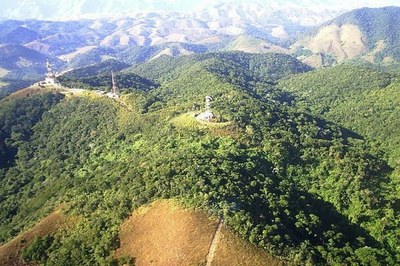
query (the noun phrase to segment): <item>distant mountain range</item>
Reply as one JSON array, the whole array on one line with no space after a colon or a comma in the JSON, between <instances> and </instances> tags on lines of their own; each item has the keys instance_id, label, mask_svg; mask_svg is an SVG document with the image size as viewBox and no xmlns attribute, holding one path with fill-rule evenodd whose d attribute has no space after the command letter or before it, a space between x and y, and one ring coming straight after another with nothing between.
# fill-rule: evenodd
<instances>
[{"instance_id":1,"label":"distant mountain range","mask_svg":"<svg viewBox=\"0 0 400 266\"><path fill-rule=\"evenodd\" d=\"M358 59L372 63L384 63L388 64L400 61L400 48L398 44L400 40L400 7L386 7L375 9L367 8L359 9L346 13L328 22L309 32L305 37L301 38L292 46L299 58L308 63L316 66L330 64L334 62L340 62L345 60Z\"/></svg>"},{"instance_id":2,"label":"distant mountain range","mask_svg":"<svg viewBox=\"0 0 400 266\"><path fill-rule=\"evenodd\" d=\"M302 19L310 10L264 10L255 6L218 5L195 15L148 13L132 17L62 22L30 20L0 22L0 265L246 265L400 265L400 119L399 8L361 9L335 16L325 13L317 25L310 27ZM44 77L48 60L57 72L57 83L49 76L46 81L27 86ZM20 3L36 3L43 0L29 0ZM121 0L106 1L116 6Z\"/></svg>"},{"instance_id":3,"label":"distant mountain range","mask_svg":"<svg viewBox=\"0 0 400 266\"><path fill-rule=\"evenodd\" d=\"M2 51L0 66L0 79L14 79L21 76L21 70L29 70L30 78L34 79L44 75L43 61L50 58L58 70L76 68L98 63L110 59L114 59L132 65L156 58L162 55L177 56L199 53L236 50L252 53L267 53L271 52L290 54L313 67L330 65L347 60L360 60L364 62L389 64L399 62L400 52L397 46L400 34L399 21L400 7L392 7L372 9L367 8L355 10L344 14L340 11L322 10L318 13L312 10L294 7L290 9L268 8L255 4L219 4L192 14L176 13L141 13L134 17L104 18L92 20L62 21L48 21L28 20L24 21L8 20L0 21L0 43Z\"/></svg>"}]
</instances>

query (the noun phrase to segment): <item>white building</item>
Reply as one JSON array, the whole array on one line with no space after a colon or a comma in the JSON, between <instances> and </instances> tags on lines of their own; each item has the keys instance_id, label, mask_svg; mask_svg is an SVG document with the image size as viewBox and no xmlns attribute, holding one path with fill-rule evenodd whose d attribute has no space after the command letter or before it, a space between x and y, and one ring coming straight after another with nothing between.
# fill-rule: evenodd
<instances>
[{"instance_id":1,"label":"white building","mask_svg":"<svg viewBox=\"0 0 400 266\"><path fill-rule=\"evenodd\" d=\"M206 121L210 121L211 119L215 118L214 114L211 111L211 101L214 99L210 96L206 96L205 99L205 112L201 113L195 117L198 119Z\"/></svg>"}]
</instances>

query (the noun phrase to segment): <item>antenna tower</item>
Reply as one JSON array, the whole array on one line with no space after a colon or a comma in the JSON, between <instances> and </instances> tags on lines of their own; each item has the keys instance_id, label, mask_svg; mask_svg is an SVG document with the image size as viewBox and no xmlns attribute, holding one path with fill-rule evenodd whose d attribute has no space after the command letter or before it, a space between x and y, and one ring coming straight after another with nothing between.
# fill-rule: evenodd
<instances>
[{"instance_id":1,"label":"antenna tower","mask_svg":"<svg viewBox=\"0 0 400 266\"><path fill-rule=\"evenodd\" d=\"M120 94L119 93L119 90L116 82L115 79L113 71L111 71L112 81L112 90L111 92L116 95Z\"/></svg>"},{"instance_id":2,"label":"antenna tower","mask_svg":"<svg viewBox=\"0 0 400 266\"><path fill-rule=\"evenodd\" d=\"M211 96L206 96L205 99L205 112L210 112L211 114L211 101L213 100Z\"/></svg>"}]
</instances>

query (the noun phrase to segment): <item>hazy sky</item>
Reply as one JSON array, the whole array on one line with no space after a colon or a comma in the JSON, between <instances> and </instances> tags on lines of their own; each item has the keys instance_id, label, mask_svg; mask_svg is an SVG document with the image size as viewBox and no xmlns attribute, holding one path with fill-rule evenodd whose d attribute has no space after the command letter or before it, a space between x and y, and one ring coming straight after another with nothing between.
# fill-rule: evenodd
<instances>
[{"instance_id":1,"label":"hazy sky","mask_svg":"<svg viewBox=\"0 0 400 266\"><path fill-rule=\"evenodd\" d=\"M0 0L0 18L15 19L28 19L32 18L41 19L52 19L86 17L94 17L107 14L120 13L134 13L144 11L162 10L167 11L182 11L186 12L195 10L200 8L214 5L220 2L249 3L257 3L269 6L277 6L282 7L295 5L313 9L327 8L350 9L361 7L376 7L393 5L400 6L400 0L361 0L357 1L343 0L277 0L273 1L265 0L249 0L245 1L241 0L235 1L230 0L226 1L214 0Z\"/></svg>"}]
</instances>

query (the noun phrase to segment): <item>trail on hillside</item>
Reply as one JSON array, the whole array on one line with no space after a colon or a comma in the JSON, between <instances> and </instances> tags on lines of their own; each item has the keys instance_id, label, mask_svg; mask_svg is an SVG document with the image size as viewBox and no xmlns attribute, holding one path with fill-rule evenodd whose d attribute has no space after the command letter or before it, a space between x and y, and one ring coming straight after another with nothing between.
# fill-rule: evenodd
<instances>
[{"instance_id":1,"label":"trail on hillside","mask_svg":"<svg viewBox=\"0 0 400 266\"><path fill-rule=\"evenodd\" d=\"M77 95L81 94L85 92L95 93L97 95L101 96L108 97L116 101L122 106L126 108L130 111L132 111L132 106L128 103L125 102L125 101L118 97L117 98L111 95L111 96L107 94L103 91L97 90L93 90L81 89L77 88L63 87L64 90L59 91L64 94L64 95L70 93Z\"/></svg>"},{"instance_id":2,"label":"trail on hillside","mask_svg":"<svg viewBox=\"0 0 400 266\"><path fill-rule=\"evenodd\" d=\"M211 264L214 258L215 254L220 238L223 220L220 218L215 232L210 245L208 253L206 257L206 266L211 266Z\"/></svg>"}]
</instances>

